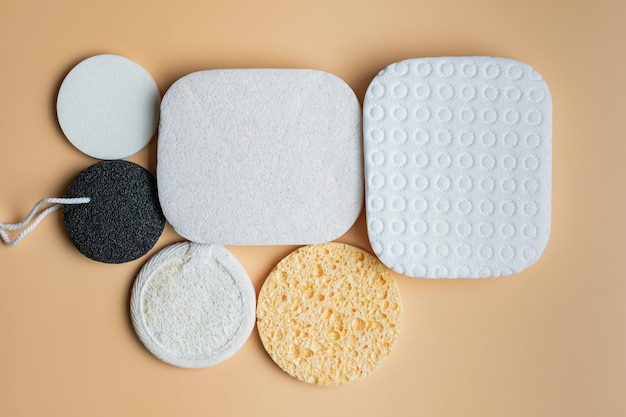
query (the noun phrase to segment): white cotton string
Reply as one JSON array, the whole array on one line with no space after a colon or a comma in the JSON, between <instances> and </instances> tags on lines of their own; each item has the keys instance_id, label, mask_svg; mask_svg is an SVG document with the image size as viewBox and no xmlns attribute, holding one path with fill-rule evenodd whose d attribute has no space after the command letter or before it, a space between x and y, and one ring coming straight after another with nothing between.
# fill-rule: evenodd
<instances>
[{"instance_id":1,"label":"white cotton string","mask_svg":"<svg viewBox=\"0 0 626 417\"><path fill-rule=\"evenodd\" d=\"M92 200L88 197L81 197L79 198L45 198L36 203L32 210L24 220L18 223L10 224L0 222L0 238L10 247L17 245L24 237L34 230L41 221L49 214L59 209L64 205L79 204L89 203ZM15 231L23 228L27 225L26 229L22 230L16 238L12 240L10 239L5 231ZM46 204L52 204L54 205L45 209L38 214L40 207Z\"/></svg>"}]
</instances>

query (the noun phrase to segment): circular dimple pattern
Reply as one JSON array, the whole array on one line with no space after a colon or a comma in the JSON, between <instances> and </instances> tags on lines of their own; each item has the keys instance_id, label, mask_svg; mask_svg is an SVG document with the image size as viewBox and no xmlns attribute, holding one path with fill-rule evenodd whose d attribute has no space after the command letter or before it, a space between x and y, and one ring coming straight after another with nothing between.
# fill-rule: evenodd
<instances>
[{"instance_id":1,"label":"circular dimple pattern","mask_svg":"<svg viewBox=\"0 0 626 417\"><path fill-rule=\"evenodd\" d=\"M484 110L483 110L481 114L482 120L485 124L491 125L497 122L499 116L497 110L494 108L489 108Z\"/></svg>"},{"instance_id":2,"label":"circular dimple pattern","mask_svg":"<svg viewBox=\"0 0 626 417\"><path fill-rule=\"evenodd\" d=\"M431 116L431 112L429 108L421 106L420 106L418 107L417 107L414 113L415 118L417 122L425 123L428 122Z\"/></svg>"},{"instance_id":3,"label":"circular dimple pattern","mask_svg":"<svg viewBox=\"0 0 626 417\"><path fill-rule=\"evenodd\" d=\"M382 120L385 116L385 114L384 110L381 106L377 105L376 106L372 106L369 110L369 116L372 120L376 120L378 121Z\"/></svg>"},{"instance_id":4,"label":"circular dimple pattern","mask_svg":"<svg viewBox=\"0 0 626 417\"><path fill-rule=\"evenodd\" d=\"M494 156L490 154L483 154L480 158L480 166L485 170L493 170L496 166L496 160Z\"/></svg>"},{"instance_id":5,"label":"circular dimple pattern","mask_svg":"<svg viewBox=\"0 0 626 417\"><path fill-rule=\"evenodd\" d=\"M379 151L374 151L369 154L369 161L371 165L375 166L379 166L384 164L385 162L385 156L383 152Z\"/></svg>"},{"instance_id":6,"label":"circular dimple pattern","mask_svg":"<svg viewBox=\"0 0 626 417\"><path fill-rule=\"evenodd\" d=\"M407 134L405 130L403 129L397 129L392 132L392 139L394 143L398 144L402 144L406 142L407 140Z\"/></svg>"},{"instance_id":7,"label":"circular dimple pattern","mask_svg":"<svg viewBox=\"0 0 626 417\"><path fill-rule=\"evenodd\" d=\"M428 207L428 202L425 198L417 196L413 201L412 206L412 207L415 212L419 213L423 213L427 211Z\"/></svg>"},{"instance_id":8,"label":"circular dimple pattern","mask_svg":"<svg viewBox=\"0 0 626 417\"><path fill-rule=\"evenodd\" d=\"M415 66L415 71L417 75L423 77L427 77L431 74L432 70L432 67L430 63L426 61L420 61L422 62L418 62Z\"/></svg>"},{"instance_id":9,"label":"circular dimple pattern","mask_svg":"<svg viewBox=\"0 0 626 417\"><path fill-rule=\"evenodd\" d=\"M475 78L478 72L478 68L476 64L472 62L465 62L461 64L461 73L463 77L468 78Z\"/></svg>"},{"instance_id":10,"label":"circular dimple pattern","mask_svg":"<svg viewBox=\"0 0 626 417\"><path fill-rule=\"evenodd\" d=\"M545 91L542 89L536 88L532 88L528 93L528 98L530 102L535 103L541 103L545 98Z\"/></svg>"},{"instance_id":11,"label":"circular dimple pattern","mask_svg":"<svg viewBox=\"0 0 626 417\"><path fill-rule=\"evenodd\" d=\"M517 146L519 142L519 136L516 132L507 131L503 136L503 143L506 148L513 148Z\"/></svg>"},{"instance_id":12,"label":"circular dimple pattern","mask_svg":"<svg viewBox=\"0 0 626 417\"><path fill-rule=\"evenodd\" d=\"M506 194L511 194L515 192L517 188L517 183L515 179L511 178L506 178L502 180L501 185L501 190Z\"/></svg>"},{"instance_id":13,"label":"circular dimple pattern","mask_svg":"<svg viewBox=\"0 0 626 417\"><path fill-rule=\"evenodd\" d=\"M370 141L376 144L379 144L383 142L385 138L384 132L385 131L379 128L375 128L370 130L368 137Z\"/></svg>"},{"instance_id":14,"label":"circular dimple pattern","mask_svg":"<svg viewBox=\"0 0 626 417\"><path fill-rule=\"evenodd\" d=\"M415 95L418 100L425 100L429 98L431 93L431 87L428 85L423 83L419 83L415 85L414 90Z\"/></svg>"},{"instance_id":15,"label":"circular dimple pattern","mask_svg":"<svg viewBox=\"0 0 626 417\"><path fill-rule=\"evenodd\" d=\"M439 221L434 224L434 231L437 235L441 236L445 236L449 234L450 232L450 224L446 221Z\"/></svg>"},{"instance_id":16,"label":"circular dimple pattern","mask_svg":"<svg viewBox=\"0 0 626 417\"><path fill-rule=\"evenodd\" d=\"M406 108L402 106L396 106L392 111L392 117L397 121L405 121L408 115L408 112Z\"/></svg>"},{"instance_id":17,"label":"circular dimple pattern","mask_svg":"<svg viewBox=\"0 0 626 417\"><path fill-rule=\"evenodd\" d=\"M467 237L471 235L473 230L472 225L468 222L466 221L462 221L457 224L456 229L457 233L461 236L463 237Z\"/></svg>"},{"instance_id":18,"label":"circular dimple pattern","mask_svg":"<svg viewBox=\"0 0 626 417\"><path fill-rule=\"evenodd\" d=\"M420 191L423 191L427 189L429 185L429 181L427 177L423 175L419 175L415 177L414 182L415 188Z\"/></svg>"},{"instance_id":19,"label":"circular dimple pattern","mask_svg":"<svg viewBox=\"0 0 626 417\"><path fill-rule=\"evenodd\" d=\"M427 249L425 244L421 242L418 242L412 245L412 253L419 258L421 258L425 256L427 252Z\"/></svg>"},{"instance_id":20,"label":"circular dimple pattern","mask_svg":"<svg viewBox=\"0 0 626 417\"><path fill-rule=\"evenodd\" d=\"M451 207L450 201L444 198L437 198L435 204L435 209L440 213L444 214L449 212Z\"/></svg>"},{"instance_id":21,"label":"circular dimple pattern","mask_svg":"<svg viewBox=\"0 0 626 417\"><path fill-rule=\"evenodd\" d=\"M527 113L526 120L528 124L532 126L537 126L544 122L543 121L544 116L543 115L540 111L536 110L532 110Z\"/></svg>"},{"instance_id":22,"label":"circular dimple pattern","mask_svg":"<svg viewBox=\"0 0 626 417\"><path fill-rule=\"evenodd\" d=\"M385 88L381 83L377 82L371 84L368 90L368 94L370 94L373 98L378 99L382 98L385 94Z\"/></svg>"},{"instance_id":23,"label":"circular dimple pattern","mask_svg":"<svg viewBox=\"0 0 626 417\"><path fill-rule=\"evenodd\" d=\"M493 215L495 210L495 203L491 200L481 200L478 205L481 214L485 217Z\"/></svg>"},{"instance_id":24,"label":"circular dimple pattern","mask_svg":"<svg viewBox=\"0 0 626 417\"><path fill-rule=\"evenodd\" d=\"M505 98L510 102L517 103L522 97L522 92L520 88L514 86L507 89L506 88Z\"/></svg>"},{"instance_id":25,"label":"circular dimple pattern","mask_svg":"<svg viewBox=\"0 0 626 417\"><path fill-rule=\"evenodd\" d=\"M443 169L445 169L449 168L452 162L452 158L450 154L448 153L440 153L438 154L437 154L435 159L437 166Z\"/></svg>"},{"instance_id":26,"label":"circular dimple pattern","mask_svg":"<svg viewBox=\"0 0 626 417\"><path fill-rule=\"evenodd\" d=\"M465 198L460 200L457 204L457 208L460 214L464 215L468 215L472 212L473 208L473 204L469 199Z\"/></svg>"},{"instance_id":27,"label":"circular dimple pattern","mask_svg":"<svg viewBox=\"0 0 626 417\"><path fill-rule=\"evenodd\" d=\"M505 217L510 217L514 215L516 211L516 205L514 201L510 200L505 200L500 203L500 213Z\"/></svg>"},{"instance_id":28,"label":"circular dimple pattern","mask_svg":"<svg viewBox=\"0 0 626 417\"><path fill-rule=\"evenodd\" d=\"M425 145L429 142L430 138L430 133L427 131L423 129L418 128L413 136L416 144L419 145Z\"/></svg>"},{"instance_id":29,"label":"circular dimple pattern","mask_svg":"<svg viewBox=\"0 0 626 417\"><path fill-rule=\"evenodd\" d=\"M384 186L385 182L383 175L377 172L374 172L374 173L370 175L368 183L369 186L374 189L380 189Z\"/></svg>"},{"instance_id":30,"label":"circular dimple pattern","mask_svg":"<svg viewBox=\"0 0 626 417\"><path fill-rule=\"evenodd\" d=\"M464 85L463 87L462 85L460 92L462 100L467 101L472 101L476 98L477 94L477 92L476 88L472 85Z\"/></svg>"},{"instance_id":31,"label":"circular dimple pattern","mask_svg":"<svg viewBox=\"0 0 626 417\"><path fill-rule=\"evenodd\" d=\"M393 87L392 92L395 98L402 99L406 98L408 94L408 88L406 84L402 83L398 83Z\"/></svg>"},{"instance_id":32,"label":"circular dimple pattern","mask_svg":"<svg viewBox=\"0 0 626 417\"><path fill-rule=\"evenodd\" d=\"M393 71L394 71L396 75L401 76L401 77L407 74L409 70L409 65L405 60L404 62L400 62L393 64L392 65Z\"/></svg>"},{"instance_id":33,"label":"circular dimple pattern","mask_svg":"<svg viewBox=\"0 0 626 417\"><path fill-rule=\"evenodd\" d=\"M455 67L451 62L445 61L441 62L437 65L437 74L442 77L444 78L448 78L454 75L455 69Z\"/></svg>"},{"instance_id":34,"label":"circular dimple pattern","mask_svg":"<svg viewBox=\"0 0 626 417\"><path fill-rule=\"evenodd\" d=\"M430 156L427 154L423 152L417 152L414 157L413 159L415 166L419 168L423 168L425 167L429 164L430 160Z\"/></svg>"},{"instance_id":35,"label":"circular dimple pattern","mask_svg":"<svg viewBox=\"0 0 626 417\"><path fill-rule=\"evenodd\" d=\"M464 152L459 155L458 159L458 166L463 169L467 170L472 168L474 164L474 157L470 154L466 152Z\"/></svg>"},{"instance_id":36,"label":"circular dimple pattern","mask_svg":"<svg viewBox=\"0 0 626 417\"><path fill-rule=\"evenodd\" d=\"M368 221L368 229L373 233L378 234L382 233L384 229L384 225L382 221L377 218L373 218Z\"/></svg>"},{"instance_id":37,"label":"circular dimple pattern","mask_svg":"<svg viewBox=\"0 0 626 417\"><path fill-rule=\"evenodd\" d=\"M456 251L458 255L461 259L468 259L471 255L472 251L470 245L466 243L462 243L460 244L459 244L456 250Z\"/></svg>"},{"instance_id":38,"label":"circular dimple pattern","mask_svg":"<svg viewBox=\"0 0 626 417\"><path fill-rule=\"evenodd\" d=\"M445 176L441 176L437 177L436 182L436 186L439 191L447 191L449 190L451 186L451 182L450 177L443 175Z\"/></svg>"},{"instance_id":39,"label":"circular dimple pattern","mask_svg":"<svg viewBox=\"0 0 626 417\"><path fill-rule=\"evenodd\" d=\"M426 234L428 230L428 225L422 220L416 220L413 225L413 232L419 236L422 236Z\"/></svg>"},{"instance_id":40,"label":"circular dimple pattern","mask_svg":"<svg viewBox=\"0 0 626 417\"><path fill-rule=\"evenodd\" d=\"M400 197L396 197L392 199L392 201L391 206L392 210L400 212L400 211L404 211L406 207L406 202L404 198Z\"/></svg>"},{"instance_id":41,"label":"circular dimple pattern","mask_svg":"<svg viewBox=\"0 0 626 417\"><path fill-rule=\"evenodd\" d=\"M495 133L491 131L487 131L489 132L484 132L481 136L481 144L489 149L497 144L497 137Z\"/></svg>"},{"instance_id":42,"label":"circular dimple pattern","mask_svg":"<svg viewBox=\"0 0 626 417\"><path fill-rule=\"evenodd\" d=\"M498 99L499 93L498 89L496 87L489 85L486 86L482 88L482 98L488 101L492 101L492 102Z\"/></svg>"},{"instance_id":43,"label":"circular dimple pattern","mask_svg":"<svg viewBox=\"0 0 626 417\"><path fill-rule=\"evenodd\" d=\"M494 79L499 77L501 72L500 66L498 64L494 63L489 63L485 65L484 70L484 74L487 79Z\"/></svg>"},{"instance_id":44,"label":"circular dimple pattern","mask_svg":"<svg viewBox=\"0 0 626 417\"><path fill-rule=\"evenodd\" d=\"M392 156L392 161L395 166L400 167L404 166L407 162L407 158L405 153L395 151Z\"/></svg>"},{"instance_id":45,"label":"circular dimple pattern","mask_svg":"<svg viewBox=\"0 0 626 417\"><path fill-rule=\"evenodd\" d=\"M448 130L438 130L436 134L436 141L439 146L444 147L448 145L452 142L452 133Z\"/></svg>"},{"instance_id":46,"label":"circular dimple pattern","mask_svg":"<svg viewBox=\"0 0 626 417\"><path fill-rule=\"evenodd\" d=\"M502 165L506 171L512 171L516 169L518 164L517 159L514 155L508 154L510 155L505 155L502 159Z\"/></svg>"},{"instance_id":47,"label":"circular dimple pattern","mask_svg":"<svg viewBox=\"0 0 626 417\"><path fill-rule=\"evenodd\" d=\"M536 260L546 244L550 228L551 128L551 96L543 80L527 65L513 60L481 57L411 59L392 66L375 78L366 95L363 116L367 194L381 197L383 202L368 199L368 230L373 248L385 263L399 273L422 277L471 277L502 276L520 271Z\"/></svg>"},{"instance_id":48,"label":"circular dimple pattern","mask_svg":"<svg viewBox=\"0 0 626 417\"><path fill-rule=\"evenodd\" d=\"M451 121L453 117L453 113L450 107L440 107L437 111L437 118L440 122L445 123L447 123Z\"/></svg>"},{"instance_id":49,"label":"circular dimple pattern","mask_svg":"<svg viewBox=\"0 0 626 417\"><path fill-rule=\"evenodd\" d=\"M406 229L406 225L404 221L402 220L394 220L391 224L391 229L392 233L398 235L402 234L405 230Z\"/></svg>"},{"instance_id":50,"label":"circular dimple pattern","mask_svg":"<svg viewBox=\"0 0 626 417\"><path fill-rule=\"evenodd\" d=\"M504 118L506 123L510 125L515 125L519 123L521 119L521 117L519 111L515 109L509 109L505 111Z\"/></svg>"},{"instance_id":51,"label":"circular dimple pattern","mask_svg":"<svg viewBox=\"0 0 626 417\"><path fill-rule=\"evenodd\" d=\"M535 132L530 134L526 136L525 143L526 146L531 149L535 149L541 145L541 138L540 134Z\"/></svg>"},{"instance_id":52,"label":"circular dimple pattern","mask_svg":"<svg viewBox=\"0 0 626 417\"><path fill-rule=\"evenodd\" d=\"M463 192L468 192L472 190L473 186L473 182L470 177L464 176L462 176L458 178L457 186L458 184L458 189Z\"/></svg>"},{"instance_id":53,"label":"circular dimple pattern","mask_svg":"<svg viewBox=\"0 0 626 417\"><path fill-rule=\"evenodd\" d=\"M392 182L393 187L398 189L402 189L406 186L407 180L406 182L406 177L403 176L398 174L393 177Z\"/></svg>"},{"instance_id":54,"label":"circular dimple pattern","mask_svg":"<svg viewBox=\"0 0 626 417\"><path fill-rule=\"evenodd\" d=\"M461 131L459 134L459 143L463 146L468 147L473 145L475 141L475 137L476 137L475 133L471 131L465 130L466 131Z\"/></svg>"},{"instance_id":55,"label":"circular dimple pattern","mask_svg":"<svg viewBox=\"0 0 626 417\"><path fill-rule=\"evenodd\" d=\"M385 203L383 198L379 196L374 196L369 199L368 204L368 209L371 211L376 212L380 212L384 207Z\"/></svg>"},{"instance_id":56,"label":"circular dimple pattern","mask_svg":"<svg viewBox=\"0 0 626 417\"><path fill-rule=\"evenodd\" d=\"M442 84L438 89L438 98L443 101L447 101L454 97L454 88L449 84Z\"/></svg>"},{"instance_id":57,"label":"circular dimple pattern","mask_svg":"<svg viewBox=\"0 0 626 417\"><path fill-rule=\"evenodd\" d=\"M506 73L506 74L509 79L515 80L519 80L523 75L523 69L520 65L514 64L507 66Z\"/></svg>"},{"instance_id":58,"label":"circular dimple pattern","mask_svg":"<svg viewBox=\"0 0 626 417\"><path fill-rule=\"evenodd\" d=\"M475 111L471 108L467 107L460 109L459 116L461 122L468 124L474 122L476 118Z\"/></svg>"}]
</instances>

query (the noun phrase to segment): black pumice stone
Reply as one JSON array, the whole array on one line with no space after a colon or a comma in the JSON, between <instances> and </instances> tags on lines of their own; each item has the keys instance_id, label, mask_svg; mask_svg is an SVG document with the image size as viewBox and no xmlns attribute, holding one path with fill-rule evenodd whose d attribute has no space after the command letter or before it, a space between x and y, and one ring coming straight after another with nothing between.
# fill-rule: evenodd
<instances>
[{"instance_id":1,"label":"black pumice stone","mask_svg":"<svg viewBox=\"0 0 626 417\"><path fill-rule=\"evenodd\" d=\"M65 226L68 236L79 251L88 258L104 263L117 264L132 261L144 255L154 246L164 229L165 219L161 210L157 194L156 180L153 175L139 165L122 160L99 162L82 171L72 182L68 188L65 198L91 197L90 203L71 205L64 205L63 209Z\"/></svg>"}]
</instances>

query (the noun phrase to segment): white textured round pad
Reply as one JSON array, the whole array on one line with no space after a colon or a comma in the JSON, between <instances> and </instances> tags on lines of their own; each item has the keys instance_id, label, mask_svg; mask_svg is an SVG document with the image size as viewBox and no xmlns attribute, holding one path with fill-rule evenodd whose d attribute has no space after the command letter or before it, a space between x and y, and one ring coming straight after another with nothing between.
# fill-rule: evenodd
<instances>
[{"instance_id":1,"label":"white textured round pad","mask_svg":"<svg viewBox=\"0 0 626 417\"><path fill-rule=\"evenodd\" d=\"M82 61L68 73L60 88L57 100L57 114L59 123L66 137L78 149L84 153L95 158L111 160L124 158L134 154L146 146L154 135L158 122L160 95L157 85L148 72L139 65L124 57L113 55L98 55Z\"/></svg>"},{"instance_id":2,"label":"white textured round pad","mask_svg":"<svg viewBox=\"0 0 626 417\"><path fill-rule=\"evenodd\" d=\"M386 265L400 273L416 277L441 278L502 276L518 272L531 265L540 257L549 240L551 211L552 133L552 102L548 87L539 74L528 65L514 60L488 57L447 57L408 60L391 65L377 75L368 88L364 102L364 136L367 228L373 250Z\"/></svg>"},{"instance_id":3,"label":"white textured round pad","mask_svg":"<svg viewBox=\"0 0 626 417\"><path fill-rule=\"evenodd\" d=\"M244 344L250 335L255 323L255 292L248 275L236 258L225 247L192 243L179 243L168 247L157 254L143 267L134 284L131 300L131 316L136 333L150 352L163 361L179 367L192 368L208 367L222 362L236 353Z\"/></svg>"},{"instance_id":4,"label":"white textured round pad","mask_svg":"<svg viewBox=\"0 0 626 417\"><path fill-rule=\"evenodd\" d=\"M162 101L158 145L157 176L160 200L165 217L179 234L194 242L240 245L305 244L331 241L345 233L356 220L361 210L363 196L361 111L358 100L348 85L337 77L324 72L311 70L244 69L240 70L213 70L194 73L181 78L167 92Z\"/></svg>"}]
</instances>

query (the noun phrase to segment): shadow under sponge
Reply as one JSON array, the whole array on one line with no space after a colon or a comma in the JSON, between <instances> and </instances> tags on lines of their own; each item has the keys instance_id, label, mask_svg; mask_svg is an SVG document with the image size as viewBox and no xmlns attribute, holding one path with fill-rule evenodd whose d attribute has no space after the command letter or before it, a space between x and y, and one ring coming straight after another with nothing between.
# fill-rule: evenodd
<instances>
[{"instance_id":1,"label":"shadow under sponge","mask_svg":"<svg viewBox=\"0 0 626 417\"><path fill-rule=\"evenodd\" d=\"M71 183L66 194L66 198L91 197L91 203L64 207L64 222L68 236L79 251L88 258L104 263L117 264L134 260L146 254L154 245L164 229L165 220L158 201L156 181L153 175L139 165L126 161L117 160L99 162L82 171Z\"/></svg>"}]
</instances>

